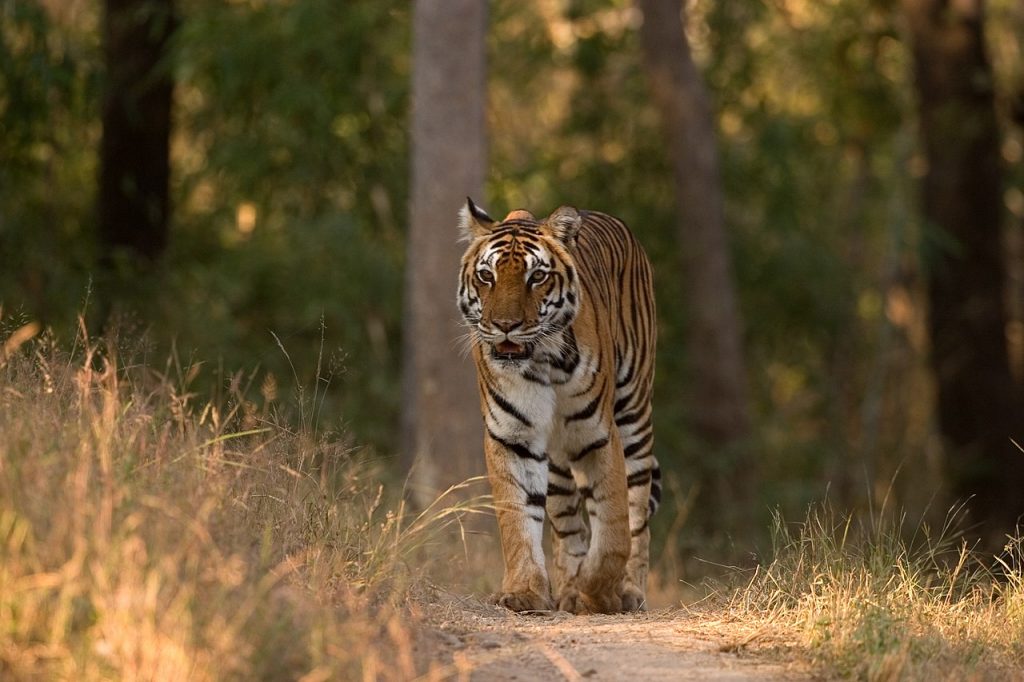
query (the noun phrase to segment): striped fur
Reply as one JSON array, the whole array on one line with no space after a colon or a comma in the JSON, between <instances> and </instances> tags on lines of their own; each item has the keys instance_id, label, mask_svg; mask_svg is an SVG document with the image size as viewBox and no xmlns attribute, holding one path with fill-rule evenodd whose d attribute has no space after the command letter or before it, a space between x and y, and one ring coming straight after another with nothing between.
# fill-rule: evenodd
<instances>
[{"instance_id":1,"label":"striped fur","mask_svg":"<svg viewBox=\"0 0 1024 682\"><path fill-rule=\"evenodd\" d=\"M651 392L653 379L656 329L651 267L641 247L623 223L608 215L562 207L542 221L525 211L515 211L497 223L469 200L459 216L463 237L469 243L462 262L457 301L467 325L477 370L485 432L485 454L495 502L506 570L498 602L516 611L559 609L579 613L644 609L650 521L661 495L660 470L652 452ZM549 583L542 542L545 512L552 529L553 569Z\"/></svg>"}]
</instances>

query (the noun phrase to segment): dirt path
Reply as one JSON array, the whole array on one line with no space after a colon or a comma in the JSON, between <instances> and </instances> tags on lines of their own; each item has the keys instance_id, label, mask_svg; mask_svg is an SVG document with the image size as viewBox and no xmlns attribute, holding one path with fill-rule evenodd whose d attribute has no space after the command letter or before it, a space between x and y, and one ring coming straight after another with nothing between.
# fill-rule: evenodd
<instances>
[{"instance_id":1,"label":"dirt path","mask_svg":"<svg viewBox=\"0 0 1024 682\"><path fill-rule=\"evenodd\" d=\"M427 618L432 659L443 664L452 679L490 681L626 680L633 682L664 680L803 680L814 678L811 668L784 655L788 643L737 622L724 622L711 616L678 610L619 616L574 616L562 613L540 616L519 616L497 607L462 600L459 604L450 604L428 611Z\"/></svg>"}]
</instances>

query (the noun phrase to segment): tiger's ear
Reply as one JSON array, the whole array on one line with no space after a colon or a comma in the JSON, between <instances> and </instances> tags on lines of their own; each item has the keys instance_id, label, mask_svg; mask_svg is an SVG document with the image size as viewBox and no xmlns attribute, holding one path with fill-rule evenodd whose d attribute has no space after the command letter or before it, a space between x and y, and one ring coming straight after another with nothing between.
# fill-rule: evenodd
<instances>
[{"instance_id":1,"label":"tiger's ear","mask_svg":"<svg viewBox=\"0 0 1024 682\"><path fill-rule=\"evenodd\" d=\"M575 208L568 206L562 206L557 209L545 220L545 224L553 235L566 244L570 244L574 243L582 224L582 219L578 212Z\"/></svg>"},{"instance_id":2,"label":"tiger's ear","mask_svg":"<svg viewBox=\"0 0 1024 682\"><path fill-rule=\"evenodd\" d=\"M468 197L466 203L459 211L459 223L460 241L469 242L490 232L495 222L484 210L475 205L472 199Z\"/></svg>"}]
</instances>

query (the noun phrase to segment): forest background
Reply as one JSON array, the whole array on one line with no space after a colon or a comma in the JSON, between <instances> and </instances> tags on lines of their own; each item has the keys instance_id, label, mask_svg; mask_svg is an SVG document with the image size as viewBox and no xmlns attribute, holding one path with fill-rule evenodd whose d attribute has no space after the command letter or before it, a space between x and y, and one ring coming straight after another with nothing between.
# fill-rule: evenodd
<instances>
[{"instance_id":1,"label":"forest background","mask_svg":"<svg viewBox=\"0 0 1024 682\"><path fill-rule=\"evenodd\" d=\"M579 0L465 2L118 0L2 0L0 8L0 298L4 335L37 321L70 342L83 312L93 332L116 334L122 355L158 365L174 356L191 391L223 393L237 370L251 372L265 408L287 413L300 386L316 386L318 429L342 436L364 455L388 462L390 483L430 492L483 470L472 371L455 344L456 213L467 193L497 216L521 206L543 216L563 203L613 213L630 224L653 258L660 313L654 449L667 475L667 519L654 524L657 553L728 559L752 550L773 508L795 517L825 496L840 510L900 509L911 519L941 524L950 507L966 501L970 532L997 544L1024 508L1023 434L1024 316L1024 6L1014 1L871 0L687 1L677 28L678 2Z\"/></svg>"}]
</instances>

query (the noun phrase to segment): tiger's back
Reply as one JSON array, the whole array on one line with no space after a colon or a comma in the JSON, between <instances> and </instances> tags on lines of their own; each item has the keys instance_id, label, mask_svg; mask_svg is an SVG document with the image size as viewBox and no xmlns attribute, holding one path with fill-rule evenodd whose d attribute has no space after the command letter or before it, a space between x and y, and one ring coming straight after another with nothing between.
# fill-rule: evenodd
<instances>
[{"instance_id":1,"label":"tiger's back","mask_svg":"<svg viewBox=\"0 0 1024 682\"><path fill-rule=\"evenodd\" d=\"M614 323L609 325L607 342L611 345L614 361L614 420L623 443L628 475L633 482L642 481L646 470L654 478L648 503L652 515L661 500L660 470L655 460L646 461L642 455L650 452L653 435L651 408L657 331L652 269L648 257L634 235L621 220L600 212L580 211L582 222L578 239L579 256L577 261L581 274L581 284L588 292L590 299L599 302L599 309Z\"/></svg>"},{"instance_id":2,"label":"tiger's back","mask_svg":"<svg viewBox=\"0 0 1024 682\"><path fill-rule=\"evenodd\" d=\"M506 566L500 602L517 611L550 608L552 586L555 606L573 612L633 610L643 608L648 559L649 519L660 499L660 473L652 454L651 396L655 350L656 325L651 267L640 245L622 222L606 214L562 208L540 222L524 211L514 212L499 224L469 202L462 214L463 228L471 243L464 257L459 290L459 306L475 335L474 348L486 434L485 451L496 506ZM541 543L545 510L552 527L554 570L549 583Z\"/></svg>"}]
</instances>

